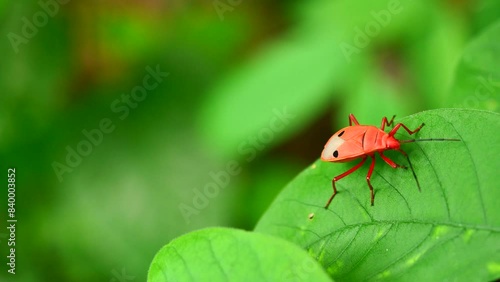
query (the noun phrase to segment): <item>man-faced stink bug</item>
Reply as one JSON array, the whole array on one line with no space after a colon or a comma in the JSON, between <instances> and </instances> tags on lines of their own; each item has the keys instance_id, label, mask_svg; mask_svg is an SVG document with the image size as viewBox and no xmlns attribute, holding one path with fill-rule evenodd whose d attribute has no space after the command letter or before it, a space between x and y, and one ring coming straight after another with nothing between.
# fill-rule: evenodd
<instances>
[{"instance_id":1,"label":"man-faced stink bug","mask_svg":"<svg viewBox=\"0 0 500 282\"><path fill-rule=\"evenodd\" d=\"M393 116L389 122L384 116L380 129L375 126L360 125L352 113L349 116L349 127L345 127L334 134L325 145L321 155L321 160L329 162L347 162L361 157L362 161L347 171L337 176L332 179L333 193L325 206L326 210L337 193L335 182L339 180L359 169L370 156L371 162L366 178L371 194L371 205L374 206L374 191L372 186L370 180L375 164L375 153L378 153L383 160L389 165L394 168L400 168L407 169L407 167L396 163L382 153L387 150L395 150L403 154L407 160L416 182L417 186L420 192L420 185L410 160L407 153L400 149L401 143L409 143L419 141L461 141L458 139L425 139L397 140L394 136L401 127L405 129L410 135L417 133L425 124L423 123L413 131L405 125L401 123L396 124L388 134L384 130L386 125L392 127L395 116Z\"/></svg>"}]
</instances>

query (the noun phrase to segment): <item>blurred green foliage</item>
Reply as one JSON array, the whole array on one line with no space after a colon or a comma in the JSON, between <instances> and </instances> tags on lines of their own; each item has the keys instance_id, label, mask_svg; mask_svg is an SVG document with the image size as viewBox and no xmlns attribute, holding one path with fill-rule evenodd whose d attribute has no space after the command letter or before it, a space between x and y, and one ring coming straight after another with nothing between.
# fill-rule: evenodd
<instances>
[{"instance_id":1,"label":"blurred green foliage","mask_svg":"<svg viewBox=\"0 0 500 282\"><path fill-rule=\"evenodd\" d=\"M14 2L0 1L1 26L0 59L0 149L1 171L17 167L18 267L16 277L19 281L112 281L123 270L137 281L144 281L151 260L158 249L177 236L202 227L219 225L251 229L279 191L295 174L318 157L324 144L333 130L346 124L348 113L353 112L363 122L379 124L381 117L394 114L402 116L425 109L448 107L476 108L499 112L498 51L481 56L484 41L491 45L490 50L498 50L499 3L493 0L471 1L399 1L402 11L391 14L390 21L371 37L369 43L348 59L340 47L342 43L354 44L357 30L376 20L372 14L387 10L391 1L343 0L252 2L242 1L221 17L211 2L160 1L96 1L59 3L55 0ZM110 119L116 129L91 148L91 152L59 182L52 163L66 163L67 146L75 149L86 139L81 130L97 129L104 118ZM222 172L229 161L237 162L242 171L231 177L228 184L187 222L179 204L193 205L196 193L214 181L209 172ZM122 121L110 105L143 84L147 65L171 74L134 107ZM274 117L273 110L285 108L295 116L283 129L255 146L245 147L255 138L259 139ZM491 79L488 95L476 95L474 80ZM52 3L52 13L44 23L42 13L49 13L39 3ZM256 153L249 162L249 153L242 153L241 146ZM5 242L0 235L2 255L7 253ZM7 193L1 192L0 203L7 203ZM25 40L14 44L13 34ZM34 31L25 26L28 21L35 26ZM449 88L455 80L460 90ZM2 270L1 281L8 274ZM6 214L3 207L0 219Z\"/></svg>"}]
</instances>

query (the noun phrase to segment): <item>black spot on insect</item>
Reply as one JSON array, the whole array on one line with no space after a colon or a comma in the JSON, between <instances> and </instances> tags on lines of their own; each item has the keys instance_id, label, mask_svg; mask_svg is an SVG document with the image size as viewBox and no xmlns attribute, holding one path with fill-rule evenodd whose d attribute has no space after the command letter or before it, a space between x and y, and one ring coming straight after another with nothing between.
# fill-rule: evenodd
<instances>
[{"instance_id":1,"label":"black spot on insect","mask_svg":"<svg viewBox=\"0 0 500 282\"><path fill-rule=\"evenodd\" d=\"M333 152L333 157L337 158L338 156L338 151L337 150Z\"/></svg>"},{"instance_id":2,"label":"black spot on insect","mask_svg":"<svg viewBox=\"0 0 500 282\"><path fill-rule=\"evenodd\" d=\"M341 131L343 132L339 133L338 137L341 137L344 133L346 131Z\"/></svg>"}]
</instances>

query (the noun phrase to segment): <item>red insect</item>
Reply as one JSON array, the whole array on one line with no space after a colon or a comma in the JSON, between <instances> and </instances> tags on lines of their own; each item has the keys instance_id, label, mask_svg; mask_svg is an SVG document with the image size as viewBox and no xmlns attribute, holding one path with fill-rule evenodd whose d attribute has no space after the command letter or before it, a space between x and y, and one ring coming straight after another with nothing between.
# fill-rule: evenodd
<instances>
[{"instance_id":1,"label":"red insect","mask_svg":"<svg viewBox=\"0 0 500 282\"><path fill-rule=\"evenodd\" d=\"M392 126L395 116L393 116L389 122L384 116L380 129L375 126L367 125L360 125L352 113L349 116L349 127L345 127L334 134L325 145L321 157L322 161L335 162L347 162L355 159L362 158L361 162L356 165L347 171L337 176L332 179L333 194L328 201L325 207L326 210L337 193L335 183L339 180L352 173L361 167L370 156L371 162L366 178L371 194L371 204L373 207L374 201L374 191L372 186L370 180L375 164L375 153L378 153L383 160L389 165L394 168L402 168L407 169L407 167L396 163L382 153L387 150L396 150L403 154L407 159L420 192L420 185L417 178L407 153L400 149L401 143L409 143L419 141L461 141L458 139L429 139L397 140L394 136L401 127L405 129L410 135L414 134L420 130L425 124L423 123L414 130L410 130L407 126L402 123L396 124L388 134L384 130L386 125Z\"/></svg>"}]
</instances>

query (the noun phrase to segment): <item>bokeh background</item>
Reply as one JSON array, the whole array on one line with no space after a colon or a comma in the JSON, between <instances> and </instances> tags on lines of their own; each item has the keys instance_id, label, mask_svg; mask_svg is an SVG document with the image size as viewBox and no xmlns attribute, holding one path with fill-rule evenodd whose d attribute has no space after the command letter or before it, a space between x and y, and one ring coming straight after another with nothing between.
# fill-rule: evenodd
<instances>
[{"instance_id":1,"label":"bokeh background","mask_svg":"<svg viewBox=\"0 0 500 282\"><path fill-rule=\"evenodd\" d=\"M0 7L0 166L5 176L8 167L17 168L17 272L15 279L6 273L6 228L0 229L2 262L1 281L145 281L148 267L156 252L172 239L190 231L210 226L229 226L250 230L283 186L306 166L318 158L324 144L334 130L347 124L347 115L352 111L362 123L380 124L382 116L402 116L432 108L459 107L499 111L500 66L498 37L483 35L492 30L499 35L500 1L483 0L399 1L394 0L226 1L131 0L127 1L2 1ZM81 131L98 129L104 118L111 121L114 131L103 135L76 164L58 175L53 164L67 165L68 146L76 151L79 143L89 140ZM143 85L149 67L169 74L136 103L122 100ZM7 184L0 194L0 218L4 227L7 207ZM237 165L237 172L225 178L228 165ZM112 110L114 104L130 110L122 120L123 111Z\"/></svg>"}]
</instances>

